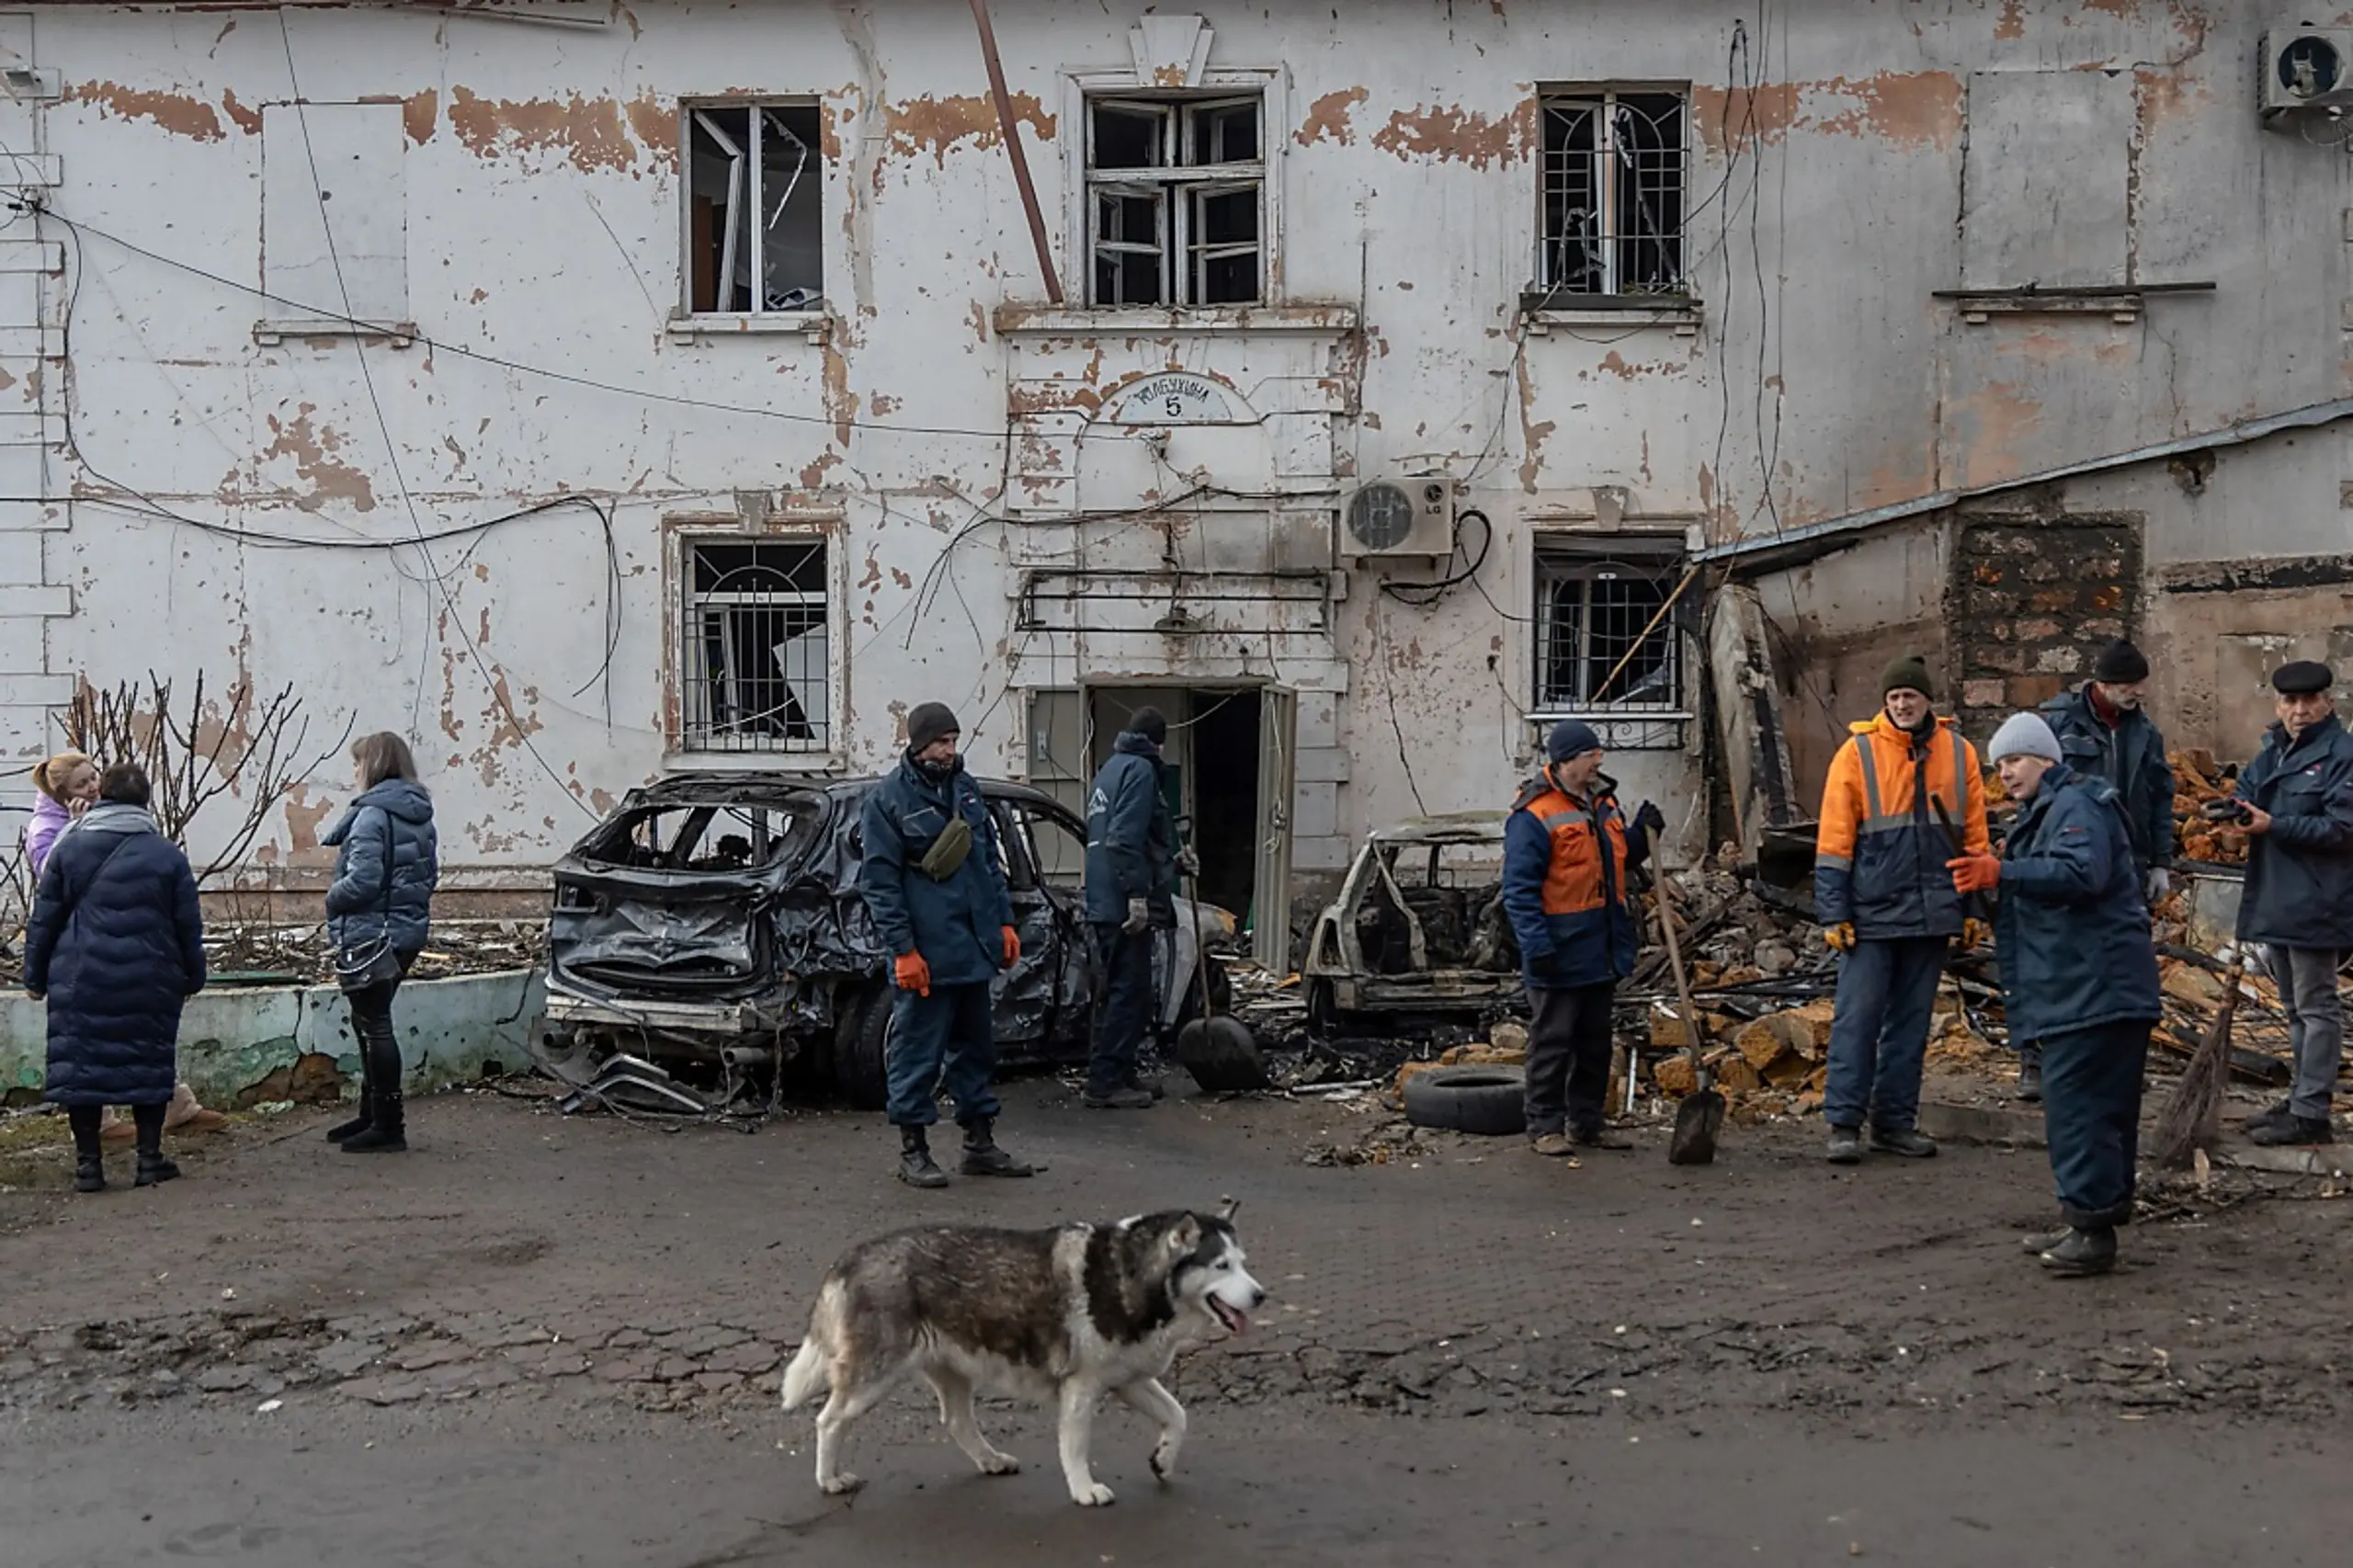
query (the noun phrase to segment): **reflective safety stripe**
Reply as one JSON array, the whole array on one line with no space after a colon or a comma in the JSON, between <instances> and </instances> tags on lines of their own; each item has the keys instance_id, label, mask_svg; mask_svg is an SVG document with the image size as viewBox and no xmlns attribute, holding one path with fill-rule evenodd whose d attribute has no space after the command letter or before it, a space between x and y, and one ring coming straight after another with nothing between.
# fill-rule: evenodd
<instances>
[{"instance_id":1,"label":"reflective safety stripe","mask_svg":"<svg viewBox=\"0 0 2353 1568\"><path fill-rule=\"evenodd\" d=\"M1816 867L1827 867L1843 869L1851 868L1852 861L1850 857L1818 853L1815 858Z\"/></svg>"},{"instance_id":2,"label":"reflective safety stripe","mask_svg":"<svg viewBox=\"0 0 2353 1568\"><path fill-rule=\"evenodd\" d=\"M1880 823L1884 820L1872 735L1866 733L1856 736L1853 743L1858 751L1865 798L1865 824Z\"/></svg>"},{"instance_id":3,"label":"reflective safety stripe","mask_svg":"<svg viewBox=\"0 0 2353 1568\"><path fill-rule=\"evenodd\" d=\"M1872 735L1865 734L1855 737L1865 797L1866 812L1857 830L1859 836L1918 826L1909 813L1889 813L1882 802ZM1958 799L1952 803L1957 817L1966 812L1965 741L1957 725L1949 732L1952 753L1951 776ZM1915 767L1914 803L1921 802L1923 795L1934 800L1934 790L1922 775L1925 769Z\"/></svg>"}]
</instances>

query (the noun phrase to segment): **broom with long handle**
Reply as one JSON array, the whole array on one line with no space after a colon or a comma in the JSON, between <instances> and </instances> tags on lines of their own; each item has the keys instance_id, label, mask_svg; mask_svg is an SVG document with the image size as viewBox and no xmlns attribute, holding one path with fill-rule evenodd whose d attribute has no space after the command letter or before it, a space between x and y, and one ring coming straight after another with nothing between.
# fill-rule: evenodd
<instances>
[{"instance_id":1,"label":"broom with long handle","mask_svg":"<svg viewBox=\"0 0 2353 1568\"><path fill-rule=\"evenodd\" d=\"M2197 1149L2215 1147L2221 1135L2220 1117L2228 1073L2232 1028L2241 992L2240 964L2234 961L2224 968L2225 994L2157 1120L2152 1140L2152 1158L2161 1168L2180 1169L2191 1165Z\"/></svg>"}]
</instances>

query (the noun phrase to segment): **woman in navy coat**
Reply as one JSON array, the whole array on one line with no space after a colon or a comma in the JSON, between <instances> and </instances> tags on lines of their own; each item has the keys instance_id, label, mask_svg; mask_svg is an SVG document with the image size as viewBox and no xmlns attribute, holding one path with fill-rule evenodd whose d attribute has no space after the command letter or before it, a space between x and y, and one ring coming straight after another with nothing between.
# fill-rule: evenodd
<instances>
[{"instance_id":1,"label":"woman in navy coat","mask_svg":"<svg viewBox=\"0 0 2353 1568\"><path fill-rule=\"evenodd\" d=\"M183 851L164 836L149 810L150 782L138 766L120 762L104 770L97 803L58 840L43 869L28 931L25 980L28 994L48 1003L45 1099L66 1107L77 1153L76 1189L92 1193L105 1187L100 1131L102 1111L108 1104L132 1107L137 1149L136 1186L146 1187L180 1175L159 1146L165 1113L175 1090L176 1040L183 1002L206 983L202 925L196 882Z\"/></svg>"}]
</instances>

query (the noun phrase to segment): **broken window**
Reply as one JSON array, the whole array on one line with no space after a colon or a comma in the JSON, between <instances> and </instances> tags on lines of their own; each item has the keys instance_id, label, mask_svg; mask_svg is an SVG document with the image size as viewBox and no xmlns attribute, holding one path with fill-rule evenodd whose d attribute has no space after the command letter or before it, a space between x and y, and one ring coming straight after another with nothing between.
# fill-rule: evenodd
<instances>
[{"instance_id":1,"label":"broken window","mask_svg":"<svg viewBox=\"0 0 2353 1568\"><path fill-rule=\"evenodd\" d=\"M1259 301L1264 285L1263 209L1264 171L1259 97L1198 100L1093 99L1088 106L1087 176L1094 303L1097 307L1248 304Z\"/></svg>"},{"instance_id":2,"label":"broken window","mask_svg":"<svg viewBox=\"0 0 2353 1568\"><path fill-rule=\"evenodd\" d=\"M818 108L813 104L688 105L688 308L692 314L751 314L815 311L823 306L822 232L823 165Z\"/></svg>"},{"instance_id":3,"label":"broken window","mask_svg":"<svg viewBox=\"0 0 2353 1568\"><path fill-rule=\"evenodd\" d=\"M744 540L713 539L685 541L683 744L686 749L710 751L828 751L834 744L827 544L815 539Z\"/></svg>"},{"instance_id":4,"label":"broken window","mask_svg":"<svg viewBox=\"0 0 2353 1568\"><path fill-rule=\"evenodd\" d=\"M1539 715L1679 713L1684 708L1682 628L1676 614L1665 613L1681 578L1684 564L1680 538L1668 540L1598 540L1540 545L1537 552L1535 710Z\"/></svg>"},{"instance_id":5,"label":"broken window","mask_svg":"<svg viewBox=\"0 0 2353 1568\"><path fill-rule=\"evenodd\" d=\"M1685 230L1688 168L1687 103L1682 93L1606 89L1547 94L1542 100L1543 133L1539 288L1556 295L1594 296L1686 293Z\"/></svg>"},{"instance_id":6,"label":"broken window","mask_svg":"<svg viewBox=\"0 0 2353 1568\"><path fill-rule=\"evenodd\" d=\"M815 817L752 804L695 804L654 806L607 823L582 849L585 857L599 863L641 869L707 871L753 869L775 864L789 847L798 850L814 826Z\"/></svg>"}]
</instances>

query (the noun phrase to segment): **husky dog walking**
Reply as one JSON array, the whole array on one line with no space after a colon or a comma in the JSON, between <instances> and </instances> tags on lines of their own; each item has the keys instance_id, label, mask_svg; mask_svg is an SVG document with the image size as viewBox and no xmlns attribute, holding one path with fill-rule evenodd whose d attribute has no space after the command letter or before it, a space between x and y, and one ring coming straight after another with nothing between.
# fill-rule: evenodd
<instances>
[{"instance_id":1,"label":"husky dog walking","mask_svg":"<svg viewBox=\"0 0 2353 1568\"><path fill-rule=\"evenodd\" d=\"M1185 1410L1161 1381L1181 1348L1242 1333L1267 1294L1246 1270L1229 1202L1218 1214L1166 1211L1101 1226L1084 1222L1029 1231L949 1225L901 1230L853 1246L826 1273L813 1307L807 1335L783 1376L783 1407L790 1411L829 1390L816 1421L816 1480L827 1494L851 1493L863 1483L840 1462L847 1429L913 1370L930 1381L949 1435L984 1474L1013 1474L1019 1461L992 1446L977 1427L973 1401L977 1393L1025 1398L1058 1406L1060 1459L1071 1497L1083 1507L1108 1505L1115 1497L1090 1471L1090 1434L1096 1403L1108 1392L1159 1426L1151 1468L1165 1482L1188 1428Z\"/></svg>"}]
</instances>

